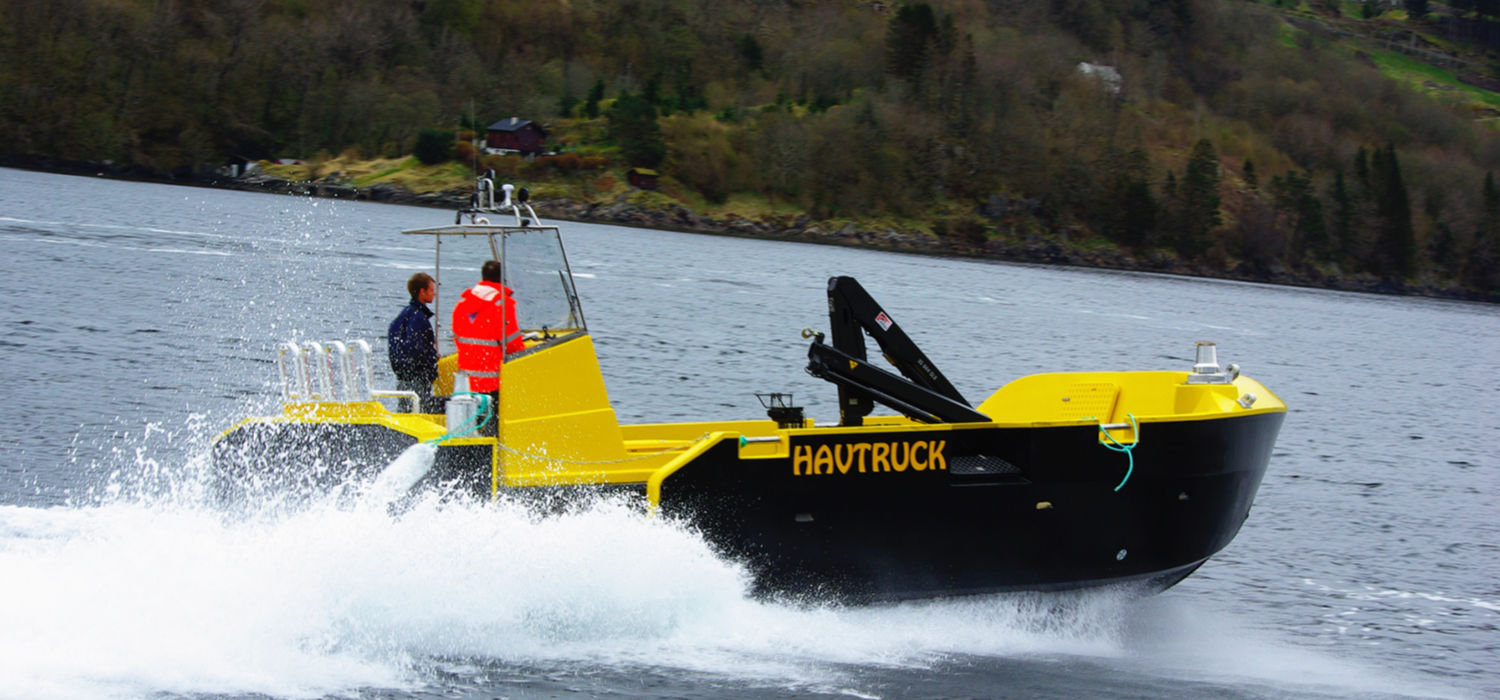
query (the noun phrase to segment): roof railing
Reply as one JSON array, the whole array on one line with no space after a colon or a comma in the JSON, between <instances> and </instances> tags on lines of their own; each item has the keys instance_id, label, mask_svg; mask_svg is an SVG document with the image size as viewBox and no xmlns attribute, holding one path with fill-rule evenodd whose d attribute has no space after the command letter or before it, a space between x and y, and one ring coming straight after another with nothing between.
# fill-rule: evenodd
<instances>
[{"instance_id":1,"label":"roof railing","mask_svg":"<svg viewBox=\"0 0 1500 700\"><path fill-rule=\"evenodd\" d=\"M539 220L534 210L529 204L530 194L527 188L517 188L510 183L502 184L503 200L497 204L495 198L494 170L487 170L485 174L477 178L475 193L472 195L469 208L458 210L454 224L463 224L465 215L469 217L469 224L486 225L491 223L485 214L513 214L516 226L525 227L539 225Z\"/></svg>"}]
</instances>

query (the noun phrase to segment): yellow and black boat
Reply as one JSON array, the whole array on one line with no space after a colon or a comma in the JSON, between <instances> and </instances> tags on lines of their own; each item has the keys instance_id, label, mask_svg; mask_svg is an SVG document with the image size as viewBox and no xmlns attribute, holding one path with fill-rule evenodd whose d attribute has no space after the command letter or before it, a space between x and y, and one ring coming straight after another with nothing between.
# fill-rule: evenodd
<instances>
[{"instance_id":1,"label":"yellow and black boat","mask_svg":"<svg viewBox=\"0 0 1500 700\"><path fill-rule=\"evenodd\" d=\"M745 563L760 594L825 597L856 602L1020 590L1051 590L1130 584L1157 591L1177 583L1229 543L1247 517L1287 409L1279 397L1232 365L1220 368L1213 343L1198 343L1196 364L1185 370L1038 374L1013 380L972 406L882 307L851 277L834 277L828 285L829 333L803 331L810 342L808 372L837 385L840 423L818 426L782 395L763 395L767 419L622 426L611 406L557 226L541 225L521 192L513 203L509 184L499 205L490 180L481 178L474 201L451 226L404 232L433 239L437 253L439 338L458 283L443 287L442 270L475 269L483 258L502 260L527 348L506 357L494 438L473 433L477 397L455 389L455 357L443 358L433 404L400 411L386 405L403 393L373 389L370 346L366 342L286 343L281 348L282 414L243 420L216 438L212 451L217 493L232 503L271 491L297 493L375 483L465 491L492 498L566 491L625 491L656 514L687 520L721 553ZM867 359L866 338L872 338L895 371L878 368ZM419 463L403 477L390 474L404 460ZM877 402L900 415L870 415ZM425 445L426 457L409 458L415 445Z\"/></svg>"}]
</instances>

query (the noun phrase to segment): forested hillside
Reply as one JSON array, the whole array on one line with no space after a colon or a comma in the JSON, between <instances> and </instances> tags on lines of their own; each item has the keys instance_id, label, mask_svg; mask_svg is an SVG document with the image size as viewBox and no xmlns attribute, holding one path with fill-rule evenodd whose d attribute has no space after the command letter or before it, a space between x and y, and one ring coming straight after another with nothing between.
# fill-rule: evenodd
<instances>
[{"instance_id":1,"label":"forested hillside","mask_svg":"<svg viewBox=\"0 0 1500 700\"><path fill-rule=\"evenodd\" d=\"M1265 278L1288 272L1302 279L1361 278L1390 285L1500 293L1500 139L1492 122L1500 102L1489 86L1494 3L1189 0L933 0L923 3L811 0L10 0L0 4L0 156L18 163L101 163L159 177L199 172L238 158L366 159L404 156L438 135L435 156L563 187L570 197L607 199L623 192L626 167L648 166L662 173L662 198L701 212L724 207L782 217L867 221L928 233L956 247L993 252L1048 241L1144 261L1143 266ZM546 125L558 155L530 161L475 153L462 132L511 115Z\"/></svg>"}]
</instances>

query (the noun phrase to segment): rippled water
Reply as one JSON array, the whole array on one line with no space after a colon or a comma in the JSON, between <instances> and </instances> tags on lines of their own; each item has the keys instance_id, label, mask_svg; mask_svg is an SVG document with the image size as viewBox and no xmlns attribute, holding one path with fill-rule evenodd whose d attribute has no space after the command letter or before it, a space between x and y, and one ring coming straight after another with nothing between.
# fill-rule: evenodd
<instances>
[{"instance_id":1,"label":"rippled water","mask_svg":"<svg viewBox=\"0 0 1500 700\"><path fill-rule=\"evenodd\" d=\"M790 391L820 421L836 420L833 387L806 376L802 327L826 328L825 279L837 273L858 277L973 402L1016 376L1043 371L1187 368L1195 340L1217 339L1222 357L1274 389L1292 408L1253 513L1233 544L1180 586L1143 602L1112 595L987 597L856 609L791 607L747 599L742 572L688 533L605 501L547 518L513 505L420 504L400 518L330 505L293 516L226 520L202 502L207 441L241 416L273 410L273 344L284 339L377 338L405 301L404 278L431 265L432 251L396 232L452 221L445 211L174 187L0 170L0 380L7 389L0 411L14 434L0 443L0 697L323 696L402 697L756 697L1401 696L1475 697L1500 694L1500 511L1498 507L1500 308L1137 274L1005 264L577 224L563 230L617 414L627 422L758 417L754 391Z\"/></svg>"}]
</instances>

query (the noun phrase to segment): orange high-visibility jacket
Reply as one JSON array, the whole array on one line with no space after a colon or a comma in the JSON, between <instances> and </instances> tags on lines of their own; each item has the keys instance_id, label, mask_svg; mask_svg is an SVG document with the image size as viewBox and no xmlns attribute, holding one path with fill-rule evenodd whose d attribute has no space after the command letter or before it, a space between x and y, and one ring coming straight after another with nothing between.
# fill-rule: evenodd
<instances>
[{"instance_id":1,"label":"orange high-visibility jacket","mask_svg":"<svg viewBox=\"0 0 1500 700\"><path fill-rule=\"evenodd\" d=\"M511 290L497 283L482 281L473 287L464 291L452 314L452 330L455 336L458 369L469 377L470 390L476 392L492 392L498 390L503 354L512 354L524 350L525 345L516 320L515 305Z\"/></svg>"}]
</instances>

